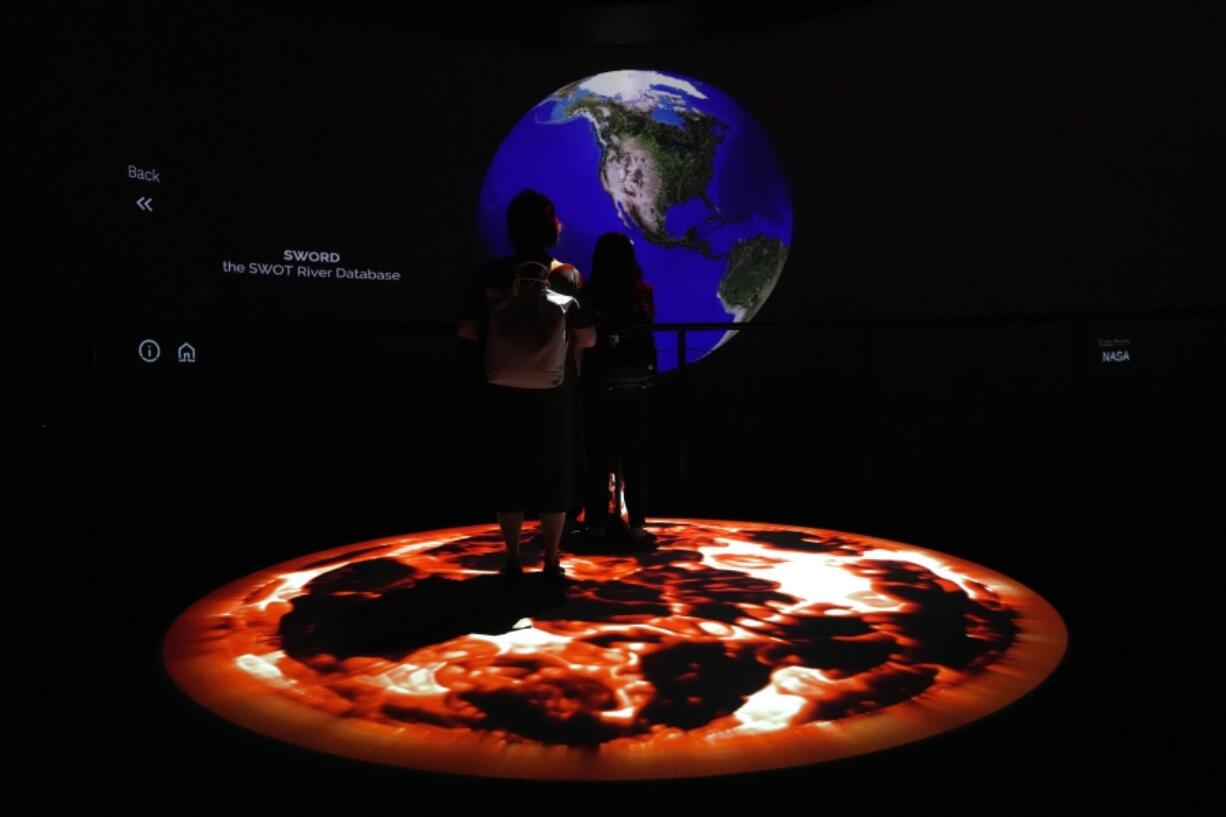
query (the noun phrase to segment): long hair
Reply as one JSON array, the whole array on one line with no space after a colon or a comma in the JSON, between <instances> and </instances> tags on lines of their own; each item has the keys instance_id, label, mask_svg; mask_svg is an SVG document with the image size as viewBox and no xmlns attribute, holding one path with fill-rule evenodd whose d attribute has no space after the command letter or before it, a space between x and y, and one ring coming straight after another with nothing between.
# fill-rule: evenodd
<instances>
[{"instance_id":1,"label":"long hair","mask_svg":"<svg viewBox=\"0 0 1226 817\"><path fill-rule=\"evenodd\" d=\"M636 259L633 242L624 233L610 232L603 235L597 240L593 255L591 279L585 289L589 302L598 311L608 313L634 313L638 318L654 319L654 309L651 287L643 279L642 270Z\"/></svg>"}]
</instances>

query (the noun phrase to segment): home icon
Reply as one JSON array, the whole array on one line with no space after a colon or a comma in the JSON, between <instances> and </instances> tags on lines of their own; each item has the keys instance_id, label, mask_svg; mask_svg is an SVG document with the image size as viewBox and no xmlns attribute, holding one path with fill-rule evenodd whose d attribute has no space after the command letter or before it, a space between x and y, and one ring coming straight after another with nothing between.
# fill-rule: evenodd
<instances>
[{"instance_id":1,"label":"home icon","mask_svg":"<svg viewBox=\"0 0 1226 817\"><path fill-rule=\"evenodd\" d=\"M183 343L177 350L178 363L194 364L196 361L196 349L189 343Z\"/></svg>"}]
</instances>

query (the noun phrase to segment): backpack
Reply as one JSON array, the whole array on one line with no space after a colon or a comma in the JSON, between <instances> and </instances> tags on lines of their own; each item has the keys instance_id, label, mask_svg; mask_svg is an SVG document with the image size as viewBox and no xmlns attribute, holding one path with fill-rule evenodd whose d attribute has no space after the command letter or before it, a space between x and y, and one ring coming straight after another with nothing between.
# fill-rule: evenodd
<instances>
[{"instance_id":1,"label":"backpack","mask_svg":"<svg viewBox=\"0 0 1226 817\"><path fill-rule=\"evenodd\" d=\"M652 384L657 373L657 356L653 334L649 323L643 322L643 330L617 332L608 330L607 324L633 326L638 321L625 319L626 315L602 315L599 323L603 324L598 332L596 378L603 386L615 388L643 387Z\"/></svg>"},{"instance_id":2,"label":"backpack","mask_svg":"<svg viewBox=\"0 0 1226 817\"><path fill-rule=\"evenodd\" d=\"M546 389L560 386L564 380L567 350L566 315L575 299L550 290L547 281L549 267L530 260L515 266L510 286L487 289L488 321L485 350L486 381L492 384L526 389Z\"/></svg>"}]
</instances>

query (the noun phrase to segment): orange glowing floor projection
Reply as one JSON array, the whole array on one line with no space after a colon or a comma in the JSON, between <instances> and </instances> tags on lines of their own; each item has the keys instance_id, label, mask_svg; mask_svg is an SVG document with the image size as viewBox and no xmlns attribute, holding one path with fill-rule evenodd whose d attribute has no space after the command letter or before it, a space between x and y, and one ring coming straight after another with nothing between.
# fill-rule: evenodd
<instances>
[{"instance_id":1,"label":"orange glowing floor projection","mask_svg":"<svg viewBox=\"0 0 1226 817\"><path fill-rule=\"evenodd\" d=\"M1068 637L1060 615L1041 597L999 573L937 552L855 534L768 524L677 519L653 521L654 550L565 553L569 582L559 590L531 572L533 547L526 547L527 576L515 583L498 575L504 550L495 525L485 525L386 538L310 555L234 582L199 601L174 622L164 641L164 662L172 678L193 699L226 719L282 741L353 758L438 772L539 779L639 779L723 774L821 762L894 746L957 727L1007 705L1038 685L1059 663Z\"/></svg>"}]
</instances>

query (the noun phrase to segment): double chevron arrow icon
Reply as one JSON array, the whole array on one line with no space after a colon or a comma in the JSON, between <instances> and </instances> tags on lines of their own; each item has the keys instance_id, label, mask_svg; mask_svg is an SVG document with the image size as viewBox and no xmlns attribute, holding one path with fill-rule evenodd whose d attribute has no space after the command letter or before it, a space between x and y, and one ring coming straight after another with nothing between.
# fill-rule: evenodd
<instances>
[{"instance_id":1,"label":"double chevron arrow icon","mask_svg":"<svg viewBox=\"0 0 1226 817\"><path fill-rule=\"evenodd\" d=\"M141 197L136 202L137 207L147 212L153 212L153 199L149 197Z\"/></svg>"}]
</instances>

